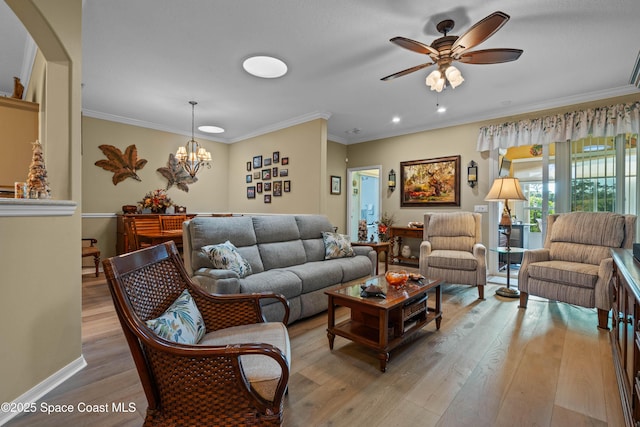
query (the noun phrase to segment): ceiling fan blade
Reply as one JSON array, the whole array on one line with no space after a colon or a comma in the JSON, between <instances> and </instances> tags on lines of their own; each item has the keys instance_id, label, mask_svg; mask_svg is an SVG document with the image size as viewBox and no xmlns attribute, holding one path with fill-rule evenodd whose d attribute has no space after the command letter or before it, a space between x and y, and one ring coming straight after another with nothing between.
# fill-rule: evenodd
<instances>
[{"instance_id":1,"label":"ceiling fan blade","mask_svg":"<svg viewBox=\"0 0 640 427\"><path fill-rule=\"evenodd\" d=\"M434 55L439 56L439 52L435 49L430 46L414 40L403 37L398 36L390 39L391 42L409 50L419 53L429 55Z\"/></svg>"},{"instance_id":2,"label":"ceiling fan blade","mask_svg":"<svg viewBox=\"0 0 640 427\"><path fill-rule=\"evenodd\" d=\"M509 62L517 60L523 52L523 50L517 49L498 48L496 49L490 49L467 52L461 55L458 60L463 63L476 64L489 64Z\"/></svg>"},{"instance_id":3,"label":"ceiling fan blade","mask_svg":"<svg viewBox=\"0 0 640 427\"><path fill-rule=\"evenodd\" d=\"M454 43L451 48L455 55L457 55L464 51L469 49L483 42L501 28L511 17L503 12L497 11L478 22L457 39Z\"/></svg>"},{"instance_id":4,"label":"ceiling fan blade","mask_svg":"<svg viewBox=\"0 0 640 427\"><path fill-rule=\"evenodd\" d=\"M420 65L409 68L404 70L387 76L382 78L381 80L384 81L388 81L409 74L427 67L431 65L433 65L433 63L426 63Z\"/></svg>"}]
</instances>

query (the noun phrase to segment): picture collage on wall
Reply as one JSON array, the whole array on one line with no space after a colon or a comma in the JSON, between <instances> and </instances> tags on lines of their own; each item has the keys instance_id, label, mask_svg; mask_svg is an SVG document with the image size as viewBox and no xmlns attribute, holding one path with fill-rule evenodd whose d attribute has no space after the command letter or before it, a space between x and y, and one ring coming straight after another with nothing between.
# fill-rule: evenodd
<instances>
[{"instance_id":1,"label":"picture collage on wall","mask_svg":"<svg viewBox=\"0 0 640 427\"><path fill-rule=\"evenodd\" d=\"M290 179L279 179L289 177L289 157L280 157L280 152L276 151L270 156L255 155L252 160L246 163L246 173L245 182L253 185L248 185L246 190L248 199L256 199L258 195L262 195L264 203L272 203L272 197L282 197L283 193L287 193L291 192L291 183Z\"/></svg>"}]
</instances>

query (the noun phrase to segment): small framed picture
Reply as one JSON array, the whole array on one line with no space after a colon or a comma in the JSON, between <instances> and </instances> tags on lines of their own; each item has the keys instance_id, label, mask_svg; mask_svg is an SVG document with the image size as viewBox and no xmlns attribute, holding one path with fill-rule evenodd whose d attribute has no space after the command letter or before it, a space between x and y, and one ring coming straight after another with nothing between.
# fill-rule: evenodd
<instances>
[{"instance_id":1,"label":"small framed picture","mask_svg":"<svg viewBox=\"0 0 640 427\"><path fill-rule=\"evenodd\" d=\"M273 196L281 196L282 194L282 181L274 181L273 184Z\"/></svg>"},{"instance_id":2,"label":"small framed picture","mask_svg":"<svg viewBox=\"0 0 640 427\"><path fill-rule=\"evenodd\" d=\"M255 194L255 186L248 186L247 189L247 198L249 199L253 199L256 197Z\"/></svg>"},{"instance_id":3,"label":"small framed picture","mask_svg":"<svg viewBox=\"0 0 640 427\"><path fill-rule=\"evenodd\" d=\"M273 160L269 157L265 158L264 157L264 161L263 166L270 166L272 161Z\"/></svg>"},{"instance_id":4,"label":"small framed picture","mask_svg":"<svg viewBox=\"0 0 640 427\"><path fill-rule=\"evenodd\" d=\"M280 177L284 177L288 176L288 169L280 169L279 174Z\"/></svg>"},{"instance_id":5,"label":"small framed picture","mask_svg":"<svg viewBox=\"0 0 640 427\"><path fill-rule=\"evenodd\" d=\"M336 195L340 195L341 193L341 177L339 176L331 176L330 187L330 194Z\"/></svg>"},{"instance_id":6,"label":"small framed picture","mask_svg":"<svg viewBox=\"0 0 640 427\"><path fill-rule=\"evenodd\" d=\"M253 176L254 179L260 179L261 175L261 172L259 171L254 171Z\"/></svg>"},{"instance_id":7,"label":"small framed picture","mask_svg":"<svg viewBox=\"0 0 640 427\"><path fill-rule=\"evenodd\" d=\"M270 180L271 178L271 169L262 169L262 180Z\"/></svg>"},{"instance_id":8,"label":"small framed picture","mask_svg":"<svg viewBox=\"0 0 640 427\"><path fill-rule=\"evenodd\" d=\"M279 163L280 159L280 155L279 151L274 151L273 154L272 159L273 157L273 163Z\"/></svg>"},{"instance_id":9,"label":"small framed picture","mask_svg":"<svg viewBox=\"0 0 640 427\"><path fill-rule=\"evenodd\" d=\"M251 174L247 174L246 177L246 183L251 183L252 181L252 176Z\"/></svg>"},{"instance_id":10,"label":"small framed picture","mask_svg":"<svg viewBox=\"0 0 640 427\"><path fill-rule=\"evenodd\" d=\"M287 157L283 157L281 163L283 165L288 165L289 163L289 158Z\"/></svg>"},{"instance_id":11,"label":"small framed picture","mask_svg":"<svg viewBox=\"0 0 640 427\"><path fill-rule=\"evenodd\" d=\"M262 167L262 157L261 155L259 156L254 156L253 159L253 167L254 169L258 169Z\"/></svg>"},{"instance_id":12,"label":"small framed picture","mask_svg":"<svg viewBox=\"0 0 640 427\"><path fill-rule=\"evenodd\" d=\"M270 191L271 191L271 182L265 182L264 185L264 190L265 192Z\"/></svg>"},{"instance_id":13,"label":"small framed picture","mask_svg":"<svg viewBox=\"0 0 640 427\"><path fill-rule=\"evenodd\" d=\"M262 193L263 191L263 184L262 182L258 182L256 185L256 192L258 193Z\"/></svg>"},{"instance_id":14,"label":"small framed picture","mask_svg":"<svg viewBox=\"0 0 640 427\"><path fill-rule=\"evenodd\" d=\"M252 164L251 162L247 162L246 165L246 169L247 171L251 171L252 169Z\"/></svg>"},{"instance_id":15,"label":"small framed picture","mask_svg":"<svg viewBox=\"0 0 640 427\"><path fill-rule=\"evenodd\" d=\"M277 177L278 175L278 167L273 167L272 170L272 177Z\"/></svg>"},{"instance_id":16,"label":"small framed picture","mask_svg":"<svg viewBox=\"0 0 640 427\"><path fill-rule=\"evenodd\" d=\"M264 197L264 203L271 203L271 195L269 194L265 194Z\"/></svg>"},{"instance_id":17,"label":"small framed picture","mask_svg":"<svg viewBox=\"0 0 640 427\"><path fill-rule=\"evenodd\" d=\"M283 183L283 191L286 192L290 192L291 190L291 181L289 180L285 180Z\"/></svg>"}]
</instances>

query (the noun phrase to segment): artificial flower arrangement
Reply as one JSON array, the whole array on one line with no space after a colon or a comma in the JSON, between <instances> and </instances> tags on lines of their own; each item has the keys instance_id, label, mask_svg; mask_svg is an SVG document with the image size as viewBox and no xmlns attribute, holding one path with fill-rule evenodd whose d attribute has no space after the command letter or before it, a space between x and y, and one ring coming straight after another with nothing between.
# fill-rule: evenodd
<instances>
[{"instance_id":1,"label":"artificial flower arrangement","mask_svg":"<svg viewBox=\"0 0 640 427\"><path fill-rule=\"evenodd\" d=\"M381 217L379 221L377 221L378 227L378 236L380 242L385 242L389 240L388 232L390 227L394 224L395 220L394 215L388 215L385 211Z\"/></svg>"},{"instance_id":2,"label":"artificial flower arrangement","mask_svg":"<svg viewBox=\"0 0 640 427\"><path fill-rule=\"evenodd\" d=\"M152 212L156 213L165 211L167 207L173 206L173 203L166 193L166 191L162 189L158 189L149 192L145 195L142 201L138 202L138 206L142 209L151 209Z\"/></svg>"}]
</instances>

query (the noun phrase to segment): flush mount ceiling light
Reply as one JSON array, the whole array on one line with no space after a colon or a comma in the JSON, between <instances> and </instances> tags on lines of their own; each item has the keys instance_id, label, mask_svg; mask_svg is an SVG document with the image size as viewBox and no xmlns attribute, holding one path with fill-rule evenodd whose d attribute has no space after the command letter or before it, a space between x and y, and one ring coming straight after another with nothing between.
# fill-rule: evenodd
<instances>
[{"instance_id":1,"label":"flush mount ceiling light","mask_svg":"<svg viewBox=\"0 0 640 427\"><path fill-rule=\"evenodd\" d=\"M281 60L274 57L266 56L254 56L246 59L243 63L243 67L248 73L261 78L278 78L286 74L288 69L286 64Z\"/></svg>"},{"instance_id":2,"label":"flush mount ceiling light","mask_svg":"<svg viewBox=\"0 0 640 427\"><path fill-rule=\"evenodd\" d=\"M395 123L399 123L401 120L401 118L397 116L395 116L392 118L392 122Z\"/></svg>"},{"instance_id":3,"label":"flush mount ceiling light","mask_svg":"<svg viewBox=\"0 0 640 427\"><path fill-rule=\"evenodd\" d=\"M215 134L218 133L222 133L226 130L222 128L221 127L208 125L202 125L204 126L199 126L198 129L202 132Z\"/></svg>"}]
</instances>

